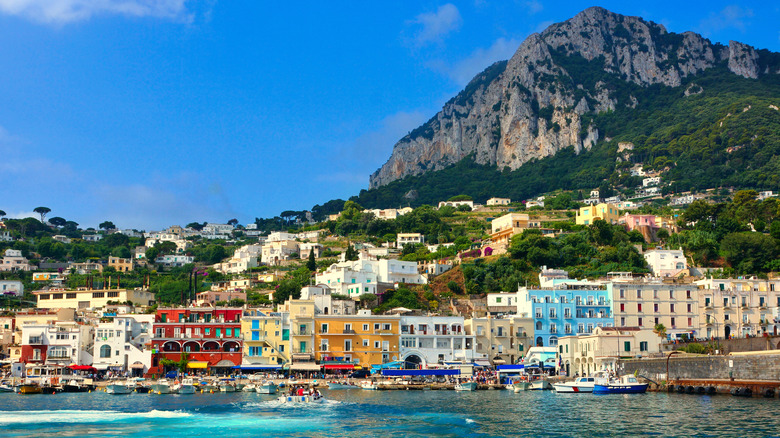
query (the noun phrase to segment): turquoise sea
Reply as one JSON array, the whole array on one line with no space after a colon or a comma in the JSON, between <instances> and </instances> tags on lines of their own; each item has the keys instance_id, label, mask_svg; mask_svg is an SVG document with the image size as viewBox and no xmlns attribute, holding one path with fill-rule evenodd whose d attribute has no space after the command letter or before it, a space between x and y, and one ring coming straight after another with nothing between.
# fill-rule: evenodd
<instances>
[{"instance_id":1,"label":"turquoise sea","mask_svg":"<svg viewBox=\"0 0 780 438\"><path fill-rule=\"evenodd\" d=\"M386 437L605 436L618 437L648 435L678 437L780 437L780 399L745 399L725 395L705 396L658 393L598 396L586 394L557 394L551 391L518 393L502 390L467 392L443 391L404 391L324 390L327 401L321 404L291 405L276 403L275 396L250 393L231 393L180 395L133 394L127 395L109 395L101 392L76 394L34 395L0 394L0 435L14 437L104 436L173 437L177 436L200 437L265 436L306 437L332 436L347 437Z\"/></svg>"}]
</instances>

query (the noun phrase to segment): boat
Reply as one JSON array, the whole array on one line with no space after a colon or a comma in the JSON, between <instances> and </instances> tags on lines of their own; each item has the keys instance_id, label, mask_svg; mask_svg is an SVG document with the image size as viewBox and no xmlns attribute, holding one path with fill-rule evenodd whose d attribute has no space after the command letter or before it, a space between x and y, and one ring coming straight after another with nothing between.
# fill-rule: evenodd
<instances>
[{"instance_id":1,"label":"boat","mask_svg":"<svg viewBox=\"0 0 780 438\"><path fill-rule=\"evenodd\" d=\"M135 384L127 382L122 382L116 381L111 383L106 386L105 391L108 394L116 394L114 395L128 394L132 393L135 389Z\"/></svg>"},{"instance_id":2,"label":"boat","mask_svg":"<svg viewBox=\"0 0 780 438\"><path fill-rule=\"evenodd\" d=\"M368 390L375 390L377 389L377 385L373 382L369 380L363 380L360 385L361 389Z\"/></svg>"},{"instance_id":3,"label":"boat","mask_svg":"<svg viewBox=\"0 0 780 438\"><path fill-rule=\"evenodd\" d=\"M278 391L278 386L273 382L268 381L270 382L264 382L260 385L257 385L256 390L257 393L266 394L276 394Z\"/></svg>"},{"instance_id":4,"label":"boat","mask_svg":"<svg viewBox=\"0 0 780 438\"><path fill-rule=\"evenodd\" d=\"M138 383L137 385L136 383L134 390L138 393L142 393L146 394L151 392L151 387Z\"/></svg>"},{"instance_id":5,"label":"boat","mask_svg":"<svg viewBox=\"0 0 780 438\"><path fill-rule=\"evenodd\" d=\"M545 377L539 377L530 381L530 390L548 390L552 389L552 388L551 384L547 381Z\"/></svg>"},{"instance_id":6,"label":"boat","mask_svg":"<svg viewBox=\"0 0 780 438\"><path fill-rule=\"evenodd\" d=\"M219 391L222 392L236 392L236 388L234 384L225 382L223 382L219 384Z\"/></svg>"},{"instance_id":7,"label":"boat","mask_svg":"<svg viewBox=\"0 0 780 438\"><path fill-rule=\"evenodd\" d=\"M170 382L166 379L160 379L155 383L151 385L151 392L158 394L169 394L172 392Z\"/></svg>"},{"instance_id":8,"label":"boat","mask_svg":"<svg viewBox=\"0 0 780 438\"><path fill-rule=\"evenodd\" d=\"M75 379L71 379L62 385L62 392L71 393L91 392L94 388L94 385L89 385L80 380Z\"/></svg>"},{"instance_id":9,"label":"boat","mask_svg":"<svg viewBox=\"0 0 780 438\"><path fill-rule=\"evenodd\" d=\"M531 385L530 382L526 381L517 381L519 382L515 382L512 384L512 388L516 394L522 391L527 391L531 389Z\"/></svg>"},{"instance_id":10,"label":"boat","mask_svg":"<svg viewBox=\"0 0 780 438\"><path fill-rule=\"evenodd\" d=\"M257 392L257 385L251 383L246 385L242 388L243 393L244 392Z\"/></svg>"},{"instance_id":11,"label":"boat","mask_svg":"<svg viewBox=\"0 0 780 438\"><path fill-rule=\"evenodd\" d=\"M209 393L220 392L219 387L217 383L215 381L211 380L204 380L199 382L199 387L202 393Z\"/></svg>"},{"instance_id":12,"label":"boat","mask_svg":"<svg viewBox=\"0 0 780 438\"><path fill-rule=\"evenodd\" d=\"M454 389L457 391L474 391L478 388L478 383L473 381L469 381L471 382L464 382L456 384Z\"/></svg>"},{"instance_id":13,"label":"boat","mask_svg":"<svg viewBox=\"0 0 780 438\"><path fill-rule=\"evenodd\" d=\"M185 378L179 384L175 384L172 389L175 393L180 394L195 394L196 390L193 379L189 378Z\"/></svg>"},{"instance_id":14,"label":"boat","mask_svg":"<svg viewBox=\"0 0 780 438\"><path fill-rule=\"evenodd\" d=\"M41 386L37 383L32 382L30 383L25 383L20 385L18 392L20 394L40 394L43 392Z\"/></svg>"},{"instance_id":15,"label":"boat","mask_svg":"<svg viewBox=\"0 0 780 438\"><path fill-rule=\"evenodd\" d=\"M307 390L300 393L295 394L297 395L283 395L277 398L277 401L281 403L318 403L324 401L324 397L318 391L314 390Z\"/></svg>"},{"instance_id":16,"label":"boat","mask_svg":"<svg viewBox=\"0 0 780 438\"><path fill-rule=\"evenodd\" d=\"M562 382L553 384L553 389L559 393L592 393L597 380L595 377L579 377L571 382Z\"/></svg>"},{"instance_id":17,"label":"boat","mask_svg":"<svg viewBox=\"0 0 780 438\"><path fill-rule=\"evenodd\" d=\"M640 383L634 375L624 375L617 380L609 382L601 382L594 385L593 394L620 394L645 393L649 385L647 384Z\"/></svg>"},{"instance_id":18,"label":"boat","mask_svg":"<svg viewBox=\"0 0 780 438\"><path fill-rule=\"evenodd\" d=\"M348 383L332 382L328 382L328 388L331 390L353 389L359 389L360 387L356 385Z\"/></svg>"},{"instance_id":19,"label":"boat","mask_svg":"<svg viewBox=\"0 0 780 438\"><path fill-rule=\"evenodd\" d=\"M0 383L0 392L16 392L15 388L12 384L7 382L2 382L4 383Z\"/></svg>"}]
</instances>

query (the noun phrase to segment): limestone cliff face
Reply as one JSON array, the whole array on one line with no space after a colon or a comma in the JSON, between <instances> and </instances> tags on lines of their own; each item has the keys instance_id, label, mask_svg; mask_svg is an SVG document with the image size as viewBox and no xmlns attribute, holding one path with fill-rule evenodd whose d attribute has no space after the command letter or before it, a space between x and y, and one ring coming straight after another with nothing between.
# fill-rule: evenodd
<instances>
[{"instance_id":1,"label":"limestone cliff face","mask_svg":"<svg viewBox=\"0 0 780 438\"><path fill-rule=\"evenodd\" d=\"M695 33L669 34L663 26L640 18L619 15L594 6L565 22L552 25L540 34L533 34L524 41L510 60L496 63L478 75L434 117L395 144L391 158L370 177L370 187L375 188L404 177L442 169L472 154L477 162L514 170L530 160L548 156L572 145L577 152L588 149L599 140L599 130L585 121L589 113L636 106L637 100L632 95L621 101L610 84L600 78L605 73L614 78L644 86L659 84L672 87L680 86L684 78L723 63L735 74L753 79L770 72L760 70L757 52L750 46L732 41L728 47L712 43Z\"/></svg>"}]
</instances>

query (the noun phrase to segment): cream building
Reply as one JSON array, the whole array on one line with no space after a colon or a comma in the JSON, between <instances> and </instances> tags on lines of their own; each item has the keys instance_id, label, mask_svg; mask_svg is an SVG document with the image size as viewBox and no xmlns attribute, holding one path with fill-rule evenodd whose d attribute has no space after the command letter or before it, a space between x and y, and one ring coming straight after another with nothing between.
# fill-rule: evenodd
<instances>
[{"instance_id":1,"label":"cream building","mask_svg":"<svg viewBox=\"0 0 780 438\"><path fill-rule=\"evenodd\" d=\"M687 274L687 261L682 249L674 250L661 250L658 249L645 252L644 255L645 260L652 270L654 276L659 277L674 277Z\"/></svg>"},{"instance_id":2,"label":"cream building","mask_svg":"<svg viewBox=\"0 0 780 438\"><path fill-rule=\"evenodd\" d=\"M775 336L780 334L780 278L766 280L754 278L746 279L706 279L694 282L702 288L699 299L699 311L703 335L710 337L731 337L760 336L766 334Z\"/></svg>"},{"instance_id":3,"label":"cream building","mask_svg":"<svg viewBox=\"0 0 780 438\"><path fill-rule=\"evenodd\" d=\"M636 327L597 327L592 334L565 337L560 339L558 347L560 358L560 363L568 376L577 374L581 376L590 375L598 371L610 370L615 371L617 360L628 357L633 358L645 357L660 353L663 339L651 330L642 330Z\"/></svg>"},{"instance_id":4,"label":"cream building","mask_svg":"<svg viewBox=\"0 0 780 438\"><path fill-rule=\"evenodd\" d=\"M130 301L138 306L147 306L154 302L155 294L144 289L83 289L76 290L54 289L47 289L33 292L37 300L37 307L44 309L60 308L83 309L92 309L106 307L110 301L123 303Z\"/></svg>"},{"instance_id":5,"label":"cream building","mask_svg":"<svg viewBox=\"0 0 780 438\"><path fill-rule=\"evenodd\" d=\"M487 200L486 205L488 206L507 205L511 203L511 199L509 198L498 198L494 197Z\"/></svg>"},{"instance_id":6,"label":"cream building","mask_svg":"<svg viewBox=\"0 0 780 438\"><path fill-rule=\"evenodd\" d=\"M501 318L478 318L466 319L464 323L466 334L474 336L476 356L487 358L492 365L509 364L517 363L527 352L528 348L532 346L534 334L534 323L532 319L528 318L508 316Z\"/></svg>"},{"instance_id":7,"label":"cream building","mask_svg":"<svg viewBox=\"0 0 780 438\"><path fill-rule=\"evenodd\" d=\"M244 342L242 363L241 368L254 371L277 370L290 362L290 335L289 314L284 312L274 312L269 308L261 309L246 309L242 317L241 330Z\"/></svg>"},{"instance_id":8,"label":"cream building","mask_svg":"<svg viewBox=\"0 0 780 438\"><path fill-rule=\"evenodd\" d=\"M658 324L663 324L669 334L678 333L688 333L699 337L700 321L699 296L700 292L696 284L692 284L664 282L658 279L642 282L613 282L607 283L607 288L611 290L614 320L614 326L619 327L637 327L641 329L652 330Z\"/></svg>"}]
</instances>

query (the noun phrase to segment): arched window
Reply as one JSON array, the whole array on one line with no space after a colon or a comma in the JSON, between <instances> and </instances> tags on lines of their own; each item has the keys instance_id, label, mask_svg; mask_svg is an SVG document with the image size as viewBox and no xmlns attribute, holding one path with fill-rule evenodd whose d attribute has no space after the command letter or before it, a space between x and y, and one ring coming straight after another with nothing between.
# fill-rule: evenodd
<instances>
[{"instance_id":1,"label":"arched window","mask_svg":"<svg viewBox=\"0 0 780 438\"><path fill-rule=\"evenodd\" d=\"M540 321L536 323L536 330L542 330L542 324Z\"/></svg>"},{"instance_id":2,"label":"arched window","mask_svg":"<svg viewBox=\"0 0 780 438\"><path fill-rule=\"evenodd\" d=\"M100 347L100 357L103 358L110 358L111 356L111 347L108 345L104 345Z\"/></svg>"},{"instance_id":3,"label":"arched window","mask_svg":"<svg viewBox=\"0 0 780 438\"><path fill-rule=\"evenodd\" d=\"M536 342L537 346L543 346L543 338L541 337L537 337L537 338Z\"/></svg>"}]
</instances>

